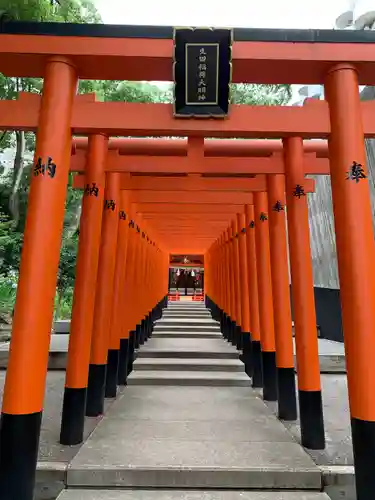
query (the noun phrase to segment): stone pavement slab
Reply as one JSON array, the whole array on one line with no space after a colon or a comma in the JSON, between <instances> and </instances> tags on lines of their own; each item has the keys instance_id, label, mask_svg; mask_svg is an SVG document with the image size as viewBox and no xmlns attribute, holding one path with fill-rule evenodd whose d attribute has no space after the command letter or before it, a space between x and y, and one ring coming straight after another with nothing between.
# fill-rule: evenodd
<instances>
[{"instance_id":1,"label":"stone pavement slab","mask_svg":"<svg viewBox=\"0 0 375 500\"><path fill-rule=\"evenodd\" d=\"M283 426L250 388L207 388L147 387L128 387L114 404L72 462L68 472L68 486L81 487L137 487L242 488L321 489L321 473L310 458L285 430Z\"/></svg>"},{"instance_id":2,"label":"stone pavement slab","mask_svg":"<svg viewBox=\"0 0 375 500\"><path fill-rule=\"evenodd\" d=\"M353 465L353 455L351 435L350 417L347 387L347 380L346 375L335 375L322 375L321 378L323 402L323 409L326 438L326 449L322 451L310 450L306 450L311 456L317 464L324 466L340 466ZM300 441L300 431L299 420L295 423L284 423L299 443Z\"/></svg>"},{"instance_id":3,"label":"stone pavement slab","mask_svg":"<svg viewBox=\"0 0 375 500\"><path fill-rule=\"evenodd\" d=\"M58 500L329 500L329 498L325 493L305 492L280 492L232 491L213 491L167 490L131 490L125 491L103 490L67 490L58 497Z\"/></svg>"}]
</instances>

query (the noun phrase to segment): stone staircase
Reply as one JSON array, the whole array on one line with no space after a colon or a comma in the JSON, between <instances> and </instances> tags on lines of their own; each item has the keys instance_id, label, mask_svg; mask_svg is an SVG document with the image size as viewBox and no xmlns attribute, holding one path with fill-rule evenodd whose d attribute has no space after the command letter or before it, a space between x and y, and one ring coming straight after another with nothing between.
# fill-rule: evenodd
<instances>
[{"instance_id":1,"label":"stone staircase","mask_svg":"<svg viewBox=\"0 0 375 500\"><path fill-rule=\"evenodd\" d=\"M321 471L250 386L250 381L239 358L239 352L220 335L219 326L201 303L169 303L161 320L156 323L153 335L137 352L133 371L128 379L128 385L120 396L111 406L96 429L69 465L66 480L67 490L61 493L57 500L330 500L322 491Z\"/></svg>"},{"instance_id":2,"label":"stone staircase","mask_svg":"<svg viewBox=\"0 0 375 500\"><path fill-rule=\"evenodd\" d=\"M141 348L134 364L134 370L128 379L128 385L160 385L183 386L215 386L219 387L232 386L242 387L249 386L251 381L245 373L243 364L239 359L238 351L232 346L223 342L219 323L212 319L208 310L201 303L187 302L179 303L170 303L161 320L156 322L153 335L146 345Z\"/></svg>"}]
</instances>

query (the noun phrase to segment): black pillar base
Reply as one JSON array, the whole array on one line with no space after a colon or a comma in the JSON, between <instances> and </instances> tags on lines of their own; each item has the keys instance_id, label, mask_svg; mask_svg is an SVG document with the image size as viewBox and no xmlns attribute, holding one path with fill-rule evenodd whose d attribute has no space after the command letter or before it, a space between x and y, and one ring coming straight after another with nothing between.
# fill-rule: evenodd
<instances>
[{"instance_id":1,"label":"black pillar base","mask_svg":"<svg viewBox=\"0 0 375 500\"><path fill-rule=\"evenodd\" d=\"M251 336L249 332L244 332L242 333L243 337L243 351L242 360L245 366L245 371L249 377L252 377L253 373L252 347Z\"/></svg>"},{"instance_id":2,"label":"black pillar base","mask_svg":"<svg viewBox=\"0 0 375 500\"><path fill-rule=\"evenodd\" d=\"M278 399L278 418L287 421L292 421L297 419L297 406L296 395L295 378L294 367L289 368L277 368Z\"/></svg>"},{"instance_id":3,"label":"black pillar base","mask_svg":"<svg viewBox=\"0 0 375 500\"><path fill-rule=\"evenodd\" d=\"M262 357L263 379L263 399L267 401L277 401L278 397L277 390L277 381L276 358L276 353L273 351L262 351Z\"/></svg>"},{"instance_id":4,"label":"black pillar base","mask_svg":"<svg viewBox=\"0 0 375 500\"><path fill-rule=\"evenodd\" d=\"M37 413L17 415L2 413L0 424L0 496L1 500L33 500L37 462L39 446L39 440L42 417L42 411Z\"/></svg>"},{"instance_id":5,"label":"black pillar base","mask_svg":"<svg viewBox=\"0 0 375 500\"><path fill-rule=\"evenodd\" d=\"M130 333L129 331L129 340L128 359L128 368L127 375L128 375L132 372L133 368L134 357L135 343L136 332L135 331L131 331Z\"/></svg>"},{"instance_id":6,"label":"black pillar base","mask_svg":"<svg viewBox=\"0 0 375 500\"><path fill-rule=\"evenodd\" d=\"M263 387L263 378L262 365L261 346L260 341L254 340L252 342L252 360L253 370L252 383L252 387L259 388Z\"/></svg>"},{"instance_id":7,"label":"black pillar base","mask_svg":"<svg viewBox=\"0 0 375 500\"><path fill-rule=\"evenodd\" d=\"M237 342L236 336L237 332L237 326L235 322L236 321L231 321L231 327L230 338L230 342L235 346Z\"/></svg>"},{"instance_id":8,"label":"black pillar base","mask_svg":"<svg viewBox=\"0 0 375 500\"><path fill-rule=\"evenodd\" d=\"M220 320L220 330L223 336L225 337L225 315L224 311L221 311Z\"/></svg>"},{"instance_id":9,"label":"black pillar base","mask_svg":"<svg viewBox=\"0 0 375 500\"><path fill-rule=\"evenodd\" d=\"M230 337L230 333L231 321L229 316L225 313L224 314L224 319L223 334L226 340L229 341Z\"/></svg>"},{"instance_id":10,"label":"black pillar base","mask_svg":"<svg viewBox=\"0 0 375 500\"><path fill-rule=\"evenodd\" d=\"M124 338L120 340L120 346L119 357L118 372L117 381L118 385L127 385L128 358L129 340L130 339Z\"/></svg>"},{"instance_id":11,"label":"black pillar base","mask_svg":"<svg viewBox=\"0 0 375 500\"><path fill-rule=\"evenodd\" d=\"M103 414L104 412L105 385L107 365L99 365L89 364L89 372L87 393L86 410L86 416L96 417Z\"/></svg>"},{"instance_id":12,"label":"black pillar base","mask_svg":"<svg viewBox=\"0 0 375 500\"><path fill-rule=\"evenodd\" d=\"M108 352L107 368L105 390L105 398L116 398L117 394L117 381L118 377L119 357L119 349L109 349Z\"/></svg>"},{"instance_id":13,"label":"black pillar base","mask_svg":"<svg viewBox=\"0 0 375 500\"><path fill-rule=\"evenodd\" d=\"M140 345L141 329L141 325L137 325L136 327L134 339L134 347L135 349L139 349Z\"/></svg>"},{"instance_id":14,"label":"black pillar base","mask_svg":"<svg viewBox=\"0 0 375 500\"><path fill-rule=\"evenodd\" d=\"M151 313L148 317L147 330L147 341L152 336L154 324L153 319L153 317Z\"/></svg>"},{"instance_id":15,"label":"black pillar base","mask_svg":"<svg viewBox=\"0 0 375 500\"><path fill-rule=\"evenodd\" d=\"M243 334L240 326L236 326L236 346L238 350L241 350L243 346Z\"/></svg>"},{"instance_id":16,"label":"black pillar base","mask_svg":"<svg viewBox=\"0 0 375 500\"><path fill-rule=\"evenodd\" d=\"M375 422L362 420L355 418L351 419L352 436L354 460L355 472L355 476L357 500L369 500L374 498L375 486L375 476L374 472L375 454Z\"/></svg>"},{"instance_id":17,"label":"black pillar base","mask_svg":"<svg viewBox=\"0 0 375 500\"><path fill-rule=\"evenodd\" d=\"M325 436L322 403L322 398L321 391L307 391L299 390L299 404L300 416L301 438L301 445L307 448L319 450L325 448Z\"/></svg>"},{"instance_id":18,"label":"black pillar base","mask_svg":"<svg viewBox=\"0 0 375 500\"><path fill-rule=\"evenodd\" d=\"M144 345L146 333L145 319L142 319L141 324L140 322L139 337L139 342L140 346Z\"/></svg>"},{"instance_id":19,"label":"black pillar base","mask_svg":"<svg viewBox=\"0 0 375 500\"><path fill-rule=\"evenodd\" d=\"M60 437L60 444L70 446L79 444L83 442L84 425L86 404L86 398L87 388L71 388L65 387L64 392Z\"/></svg>"}]
</instances>

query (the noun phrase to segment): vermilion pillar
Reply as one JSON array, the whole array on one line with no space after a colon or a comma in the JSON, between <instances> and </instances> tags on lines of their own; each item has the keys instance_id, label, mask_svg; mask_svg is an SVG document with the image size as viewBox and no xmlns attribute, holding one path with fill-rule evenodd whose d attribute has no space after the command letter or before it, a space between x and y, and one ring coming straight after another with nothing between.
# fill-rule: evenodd
<instances>
[{"instance_id":1,"label":"vermilion pillar","mask_svg":"<svg viewBox=\"0 0 375 500\"><path fill-rule=\"evenodd\" d=\"M246 218L245 213L237 214L237 220L239 239L239 274L241 293L241 322L242 338L243 360L246 367L246 371L251 373L252 360L251 355L250 319L249 289L248 280L247 252L246 243Z\"/></svg>"},{"instance_id":2,"label":"vermilion pillar","mask_svg":"<svg viewBox=\"0 0 375 500\"><path fill-rule=\"evenodd\" d=\"M126 377L132 370L133 366L135 343L135 334L133 322L134 310L133 312L134 302L134 294L133 292L134 288L136 256L137 252L136 243L136 235L134 227L135 225L133 220L131 219L128 224L129 231L128 234L128 244L126 270L125 285L124 312L123 338L128 338L128 351L127 372L123 379L124 383L126 382Z\"/></svg>"},{"instance_id":3,"label":"vermilion pillar","mask_svg":"<svg viewBox=\"0 0 375 500\"><path fill-rule=\"evenodd\" d=\"M225 235L221 234L218 241L219 249L219 255L220 277L220 315L221 331L226 338L227 332L227 299L226 272L225 265L226 267L225 254L225 241L224 236Z\"/></svg>"},{"instance_id":4,"label":"vermilion pillar","mask_svg":"<svg viewBox=\"0 0 375 500\"><path fill-rule=\"evenodd\" d=\"M108 139L102 135L89 136L87 159L85 170L85 186L83 196L75 282L69 340L69 345L63 406L61 426L60 443L66 445L74 445L82 442L83 436L91 342L95 297L95 291L99 253L105 178L104 169L106 158Z\"/></svg>"},{"instance_id":5,"label":"vermilion pillar","mask_svg":"<svg viewBox=\"0 0 375 500\"><path fill-rule=\"evenodd\" d=\"M122 230L122 236L126 241L122 244L125 248L123 276L122 277L120 295L118 305L118 311L115 320L119 335L119 352L118 379L117 381L118 385L126 385L127 381L128 369L130 353L128 321L126 313L128 308L127 299L128 276L130 272L131 258L130 230L129 225L129 214L126 212L126 232ZM123 225L123 221L119 220L119 225ZM115 279L119 279L115 273Z\"/></svg>"},{"instance_id":6,"label":"vermilion pillar","mask_svg":"<svg viewBox=\"0 0 375 500\"><path fill-rule=\"evenodd\" d=\"M223 282L226 290L225 295L225 304L223 320L223 326L222 330L224 337L228 340L230 339L231 331L231 293L230 280L229 257L229 253L228 234L225 230L222 236L223 248Z\"/></svg>"},{"instance_id":7,"label":"vermilion pillar","mask_svg":"<svg viewBox=\"0 0 375 500\"><path fill-rule=\"evenodd\" d=\"M89 373L86 412L86 416L97 416L103 413L104 409L105 385L107 365L109 338L108 330L110 325L112 307L117 238L118 234L120 179L120 173L108 173L106 177L106 182L99 260L96 288L95 305Z\"/></svg>"},{"instance_id":8,"label":"vermilion pillar","mask_svg":"<svg viewBox=\"0 0 375 500\"><path fill-rule=\"evenodd\" d=\"M262 364L261 355L260 332L259 305L257 271L257 260L255 234L255 217L253 205L245 205L246 225L247 230L246 235L247 262L248 266L249 303L250 315L250 324L251 346L252 359L251 370L248 374L252 376L252 383L253 387L263 387Z\"/></svg>"},{"instance_id":9,"label":"vermilion pillar","mask_svg":"<svg viewBox=\"0 0 375 500\"><path fill-rule=\"evenodd\" d=\"M136 321L136 349L143 343L143 308L144 304L143 285L143 273L145 262L145 256L144 247L142 243L141 236L141 231L139 225L136 228L137 233L138 249L137 255L136 274L136 285L134 291L136 300L135 305L136 305L135 309L136 315L135 319Z\"/></svg>"},{"instance_id":10,"label":"vermilion pillar","mask_svg":"<svg viewBox=\"0 0 375 500\"><path fill-rule=\"evenodd\" d=\"M278 383L278 415L280 419L289 420L295 420L297 416L294 364L293 339L289 284L288 256L285 211L285 184L284 175L268 175L267 181L268 193L268 202L270 245L271 271L276 350L277 379Z\"/></svg>"},{"instance_id":11,"label":"vermilion pillar","mask_svg":"<svg viewBox=\"0 0 375 500\"><path fill-rule=\"evenodd\" d=\"M304 189L303 142L300 137L292 137L284 140L284 152L286 183L287 215L293 305L294 317L300 414L301 436L302 446L313 449L324 449L325 441L320 378L320 371L316 322L313 275L311 258L307 199Z\"/></svg>"},{"instance_id":12,"label":"vermilion pillar","mask_svg":"<svg viewBox=\"0 0 375 500\"><path fill-rule=\"evenodd\" d=\"M240 271L239 254L239 231L237 219L232 221L233 243L233 254L234 276L235 296L236 318L235 343L238 349L242 348L242 335L241 326L242 322L241 301Z\"/></svg>"},{"instance_id":13,"label":"vermilion pillar","mask_svg":"<svg viewBox=\"0 0 375 500\"><path fill-rule=\"evenodd\" d=\"M260 340L261 340L263 378L263 396L265 400L276 401L277 397L276 351L274 329L273 304L271 272L270 256L268 201L266 192L255 192L254 197L255 227L257 265L257 272L259 296Z\"/></svg>"},{"instance_id":14,"label":"vermilion pillar","mask_svg":"<svg viewBox=\"0 0 375 500\"><path fill-rule=\"evenodd\" d=\"M28 207L14 317L8 367L5 382L0 429L0 498L4 500L32 500L34 487L49 349L49 345L61 241L69 167L72 107L77 85L76 73L69 61L62 58L50 58L46 64L33 171L28 202Z\"/></svg>"},{"instance_id":15,"label":"vermilion pillar","mask_svg":"<svg viewBox=\"0 0 375 500\"><path fill-rule=\"evenodd\" d=\"M375 489L375 477L373 465L375 461L375 395L373 385L375 378L375 343L374 322L375 300L375 260L373 227L364 143L363 124L357 76L355 68L346 64L334 67L327 76L325 90L330 112L331 132L329 139L333 207L334 213L340 286L340 295L345 348L351 418L357 500L366 500L373 497Z\"/></svg>"},{"instance_id":16,"label":"vermilion pillar","mask_svg":"<svg viewBox=\"0 0 375 500\"><path fill-rule=\"evenodd\" d=\"M230 316L229 341L231 341L233 345L235 344L236 324L236 295L235 278L234 255L234 237L232 228L231 227L227 229L228 239L228 269L229 273L228 276L229 280L228 284L230 287Z\"/></svg>"},{"instance_id":17,"label":"vermilion pillar","mask_svg":"<svg viewBox=\"0 0 375 500\"><path fill-rule=\"evenodd\" d=\"M120 348L120 342L123 319L123 309L124 287L126 267L126 260L128 237L128 223L127 219L128 197L128 191L124 190L120 192L118 218L118 229L114 277L113 282L113 295L111 315L110 320L109 343L105 393L105 397L110 398L116 397L117 393L117 388Z\"/></svg>"}]
</instances>

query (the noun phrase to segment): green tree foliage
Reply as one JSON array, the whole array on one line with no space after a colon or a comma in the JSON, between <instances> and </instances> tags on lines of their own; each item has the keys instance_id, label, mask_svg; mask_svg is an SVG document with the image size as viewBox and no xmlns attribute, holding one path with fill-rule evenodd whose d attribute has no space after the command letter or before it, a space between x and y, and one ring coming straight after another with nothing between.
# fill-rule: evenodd
<instances>
[{"instance_id":1,"label":"green tree foliage","mask_svg":"<svg viewBox=\"0 0 375 500\"><path fill-rule=\"evenodd\" d=\"M32 157L35 145L35 137L33 133L0 131L0 152L10 147L15 148L15 156L12 169L6 169L0 165L0 322L4 314L10 316L14 300L27 206L27 201L32 165ZM82 193L72 189L70 176L68 185L62 243L56 293L56 317L69 318L73 293ZM83 23L100 23L101 19L92 0L0 0L0 11L6 11L14 20L46 21ZM97 100L104 101L155 103L171 103L173 99L173 84L156 85L147 82L84 80L79 82L78 93L95 93ZM231 87L231 100L232 104L265 105L286 104L290 97L290 86L236 84ZM43 86L42 80L38 78L11 78L0 74L0 99L16 99L19 92L30 92L41 94Z\"/></svg>"}]
</instances>

